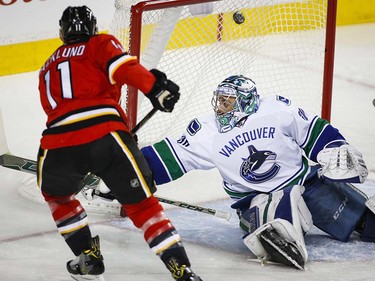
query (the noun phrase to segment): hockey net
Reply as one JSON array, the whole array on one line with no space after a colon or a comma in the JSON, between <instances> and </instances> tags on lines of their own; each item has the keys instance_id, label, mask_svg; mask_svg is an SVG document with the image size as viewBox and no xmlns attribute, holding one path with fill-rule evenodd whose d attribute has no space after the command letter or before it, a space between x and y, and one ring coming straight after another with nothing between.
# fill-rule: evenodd
<instances>
[{"instance_id":1,"label":"hockey net","mask_svg":"<svg viewBox=\"0 0 375 281\"><path fill-rule=\"evenodd\" d=\"M241 74L251 78L256 82L259 94L263 96L277 94L288 98L310 113L319 115L329 120L332 83L336 9L336 0L289 1L285 0L239 0L203 1L191 0L149 1L115 0L116 9L110 30L130 53L139 57L141 63L149 69L157 68L166 73L169 78L180 86L181 98L172 114L158 113L139 131L138 136L142 143L151 143L159 140L168 135L178 137L193 118L212 110L211 105L212 94L218 84L228 76ZM132 127L152 109L151 104L142 97L136 90L124 88L122 104L127 112Z\"/></svg>"}]
</instances>

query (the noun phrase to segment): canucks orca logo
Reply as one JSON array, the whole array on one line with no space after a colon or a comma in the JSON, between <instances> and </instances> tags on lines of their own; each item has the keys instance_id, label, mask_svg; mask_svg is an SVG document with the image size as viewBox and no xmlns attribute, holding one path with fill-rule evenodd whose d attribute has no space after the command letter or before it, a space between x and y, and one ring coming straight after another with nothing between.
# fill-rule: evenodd
<instances>
[{"instance_id":1,"label":"canucks orca logo","mask_svg":"<svg viewBox=\"0 0 375 281\"><path fill-rule=\"evenodd\" d=\"M275 163L272 166L268 171L261 173L256 173L256 170L260 168L266 161L275 160L277 155L273 152L268 150L258 151L252 144L248 148L250 154L248 158L242 158L243 162L240 168L240 174L242 178L251 183L255 184L264 182L272 178L277 174L280 169L279 165Z\"/></svg>"}]
</instances>

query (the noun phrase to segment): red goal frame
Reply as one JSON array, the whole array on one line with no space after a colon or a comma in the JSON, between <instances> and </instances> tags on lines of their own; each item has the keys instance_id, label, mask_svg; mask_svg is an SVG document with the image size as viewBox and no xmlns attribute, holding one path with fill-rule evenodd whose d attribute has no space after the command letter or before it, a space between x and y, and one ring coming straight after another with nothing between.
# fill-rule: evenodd
<instances>
[{"instance_id":1,"label":"red goal frame","mask_svg":"<svg viewBox=\"0 0 375 281\"><path fill-rule=\"evenodd\" d=\"M331 118L332 94L333 84L334 62L335 46L336 26L337 4L337 0L328 0L327 5L326 35L325 42L325 52L323 77L321 117L329 121ZM143 1L131 6L130 36L129 43L129 53L140 58L141 33L142 25L142 14L146 11L162 9L210 2L216 2L217 0L151 0ZM138 89L131 87L128 88L127 113L130 128L134 128L137 123ZM218 26L218 38L220 33L220 29Z\"/></svg>"}]
</instances>

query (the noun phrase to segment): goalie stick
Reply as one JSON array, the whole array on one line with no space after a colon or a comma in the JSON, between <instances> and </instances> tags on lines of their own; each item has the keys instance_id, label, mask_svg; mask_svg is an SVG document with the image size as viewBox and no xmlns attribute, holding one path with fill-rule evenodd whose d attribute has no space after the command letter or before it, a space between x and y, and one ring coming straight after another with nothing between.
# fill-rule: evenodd
<instances>
[{"instance_id":1,"label":"goalie stick","mask_svg":"<svg viewBox=\"0 0 375 281\"><path fill-rule=\"evenodd\" d=\"M0 156L0 165L4 167L24 172L30 173L36 175L36 171L37 165L36 161L16 156L9 154L4 154ZM213 209L190 204L185 202L168 199L163 197L155 196L160 202L191 210L215 216L221 218L226 219L228 222L231 217L231 213L224 212ZM83 180L80 185L80 190L84 188L96 189L99 185L101 179L93 174L88 174ZM94 206L94 204L90 203L88 204Z\"/></svg>"},{"instance_id":2,"label":"goalie stick","mask_svg":"<svg viewBox=\"0 0 375 281\"><path fill-rule=\"evenodd\" d=\"M9 152L6 141L2 123L1 110L0 113L0 165L7 168L36 175L37 171L37 162L33 160L28 159L13 155ZM186 202L178 201L161 197L155 196L160 202L195 211L215 216L221 218L226 219L228 222L231 217L231 213L224 212L187 203ZM101 179L93 174L87 174L80 184L80 190L86 188L95 189L99 186ZM131 132L131 134L135 134L155 113L157 110L153 109L139 122ZM95 206L95 204L89 202L88 205ZM117 209L115 206L109 206L113 209ZM118 210L121 208L118 206Z\"/></svg>"},{"instance_id":3,"label":"goalie stick","mask_svg":"<svg viewBox=\"0 0 375 281\"><path fill-rule=\"evenodd\" d=\"M191 210L211 215L221 218L225 219L229 221L231 217L231 213L224 212L213 209L190 204L188 203L167 198L154 195L160 202ZM82 192L84 192L88 190L93 188L86 188L89 186L94 186L90 184L100 181L98 177L92 174L89 174L85 177ZM96 196L106 201L113 201L114 199L113 195L109 192L110 193L103 193L98 190L94 190L91 194L92 198ZM84 196L85 198L88 195Z\"/></svg>"},{"instance_id":4,"label":"goalie stick","mask_svg":"<svg viewBox=\"0 0 375 281\"><path fill-rule=\"evenodd\" d=\"M187 209L196 211L201 212L207 214L213 215L217 217L225 219L225 220L229 221L231 217L231 213L224 212L213 209L189 204L185 202L177 201L157 196L155 196L160 202L169 204L177 206L183 208L187 208Z\"/></svg>"}]
</instances>

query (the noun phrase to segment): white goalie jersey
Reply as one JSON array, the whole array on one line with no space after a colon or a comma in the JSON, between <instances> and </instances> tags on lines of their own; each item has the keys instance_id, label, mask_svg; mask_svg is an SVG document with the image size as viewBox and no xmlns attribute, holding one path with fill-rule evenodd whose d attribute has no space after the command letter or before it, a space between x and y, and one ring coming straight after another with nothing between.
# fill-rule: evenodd
<instances>
[{"instance_id":1,"label":"white goalie jersey","mask_svg":"<svg viewBox=\"0 0 375 281\"><path fill-rule=\"evenodd\" d=\"M161 184L171 181L194 169L208 170L217 167L223 179L223 187L230 197L236 200L241 198L253 191L270 192L289 186L297 184L302 184L309 171L308 158L316 162L317 153L322 150L327 143L336 139L344 140L343 136L325 120L315 116L310 116L301 109L293 106L289 100L280 96L269 96L261 99L258 111L248 117L241 127L235 127L226 133L219 133L214 112L192 120L180 138L167 137L158 143L142 148L142 152L154 173L156 183Z\"/></svg>"}]
</instances>

